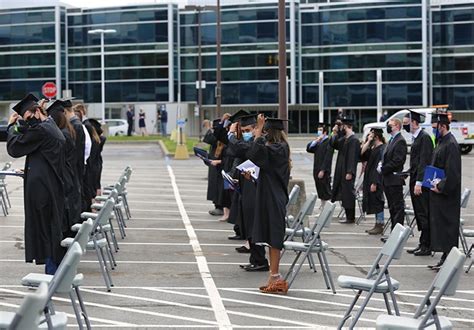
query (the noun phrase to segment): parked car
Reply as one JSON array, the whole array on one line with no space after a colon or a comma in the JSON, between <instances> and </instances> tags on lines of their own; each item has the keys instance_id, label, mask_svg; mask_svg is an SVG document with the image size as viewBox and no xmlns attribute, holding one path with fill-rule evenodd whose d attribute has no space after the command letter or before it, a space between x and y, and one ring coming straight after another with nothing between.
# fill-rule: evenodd
<instances>
[{"instance_id":1,"label":"parked car","mask_svg":"<svg viewBox=\"0 0 474 330\"><path fill-rule=\"evenodd\" d=\"M0 141L5 142L7 139L7 133L8 121L6 120L0 120Z\"/></svg>"},{"instance_id":2,"label":"parked car","mask_svg":"<svg viewBox=\"0 0 474 330\"><path fill-rule=\"evenodd\" d=\"M450 125L450 129L461 148L462 154L467 154L472 151L474 140L474 123L470 122L463 122L453 121ZM364 141L371 128L378 127L383 127L385 137L388 140L390 136L386 131L386 125L390 119L396 118L403 120L404 116L408 113L408 110L401 110L390 116L387 120L383 122L371 123L364 125L363 132L363 139ZM412 110L420 113L425 116L423 123L420 123L421 127L425 128L428 133L432 136L432 129L431 122L432 114L437 108L418 108ZM409 147L412 142L411 136L404 130L402 130L402 134L405 138Z\"/></svg>"},{"instance_id":3,"label":"parked car","mask_svg":"<svg viewBox=\"0 0 474 330\"><path fill-rule=\"evenodd\" d=\"M127 133L128 128L128 124L126 120L118 119L106 119L105 121L108 127L109 132L109 136L113 136L126 135Z\"/></svg>"}]
</instances>

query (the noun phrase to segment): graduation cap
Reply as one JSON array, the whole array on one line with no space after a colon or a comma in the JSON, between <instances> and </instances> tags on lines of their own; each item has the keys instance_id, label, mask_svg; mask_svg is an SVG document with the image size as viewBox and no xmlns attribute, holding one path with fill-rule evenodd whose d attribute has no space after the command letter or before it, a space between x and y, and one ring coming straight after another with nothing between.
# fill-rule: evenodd
<instances>
[{"instance_id":1,"label":"graduation cap","mask_svg":"<svg viewBox=\"0 0 474 330\"><path fill-rule=\"evenodd\" d=\"M241 117L244 117L250 115L250 113L242 109L238 111L229 118L230 122L234 123L238 121Z\"/></svg>"},{"instance_id":2,"label":"graduation cap","mask_svg":"<svg viewBox=\"0 0 474 330\"><path fill-rule=\"evenodd\" d=\"M350 125L352 126L354 122L354 119L350 117L344 117L340 119L342 120L341 121L343 124Z\"/></svg>"},{"instance_id":3,"label":"graduation cap","mask_svg":"<svg viewBox=\"0 0 474 330\"><path fill-rule=\"evenodd\" d=\"M13 110L23 117L23 116L27 110L29 110L34 106L39 104L36 103L40 100L34 96L34 95L30 93L20 101L20 102L13 106Z\"/></svg>"},{"instance_id":4,"label":"graduation cap","mask_svg":"<svg viewBox=\"0 0 474 330\"><path fill-rule=\"evenodd\" d=\"M52 115L53 113L58 111L60 112L64 112L64 108L63 104L61 100L55 100L46 110L46 111L48 115Z\"/></svg>"},{"instance_id":5,"label":"graduation cap","mask_svg":"<svg viewBox=\"0 0 474 330\"><path fill-rule=\"evenodd\" d=\"M88 119L90 123L94 128L99 136L103 133L103 131L101 127L101 124L95 119L90 118Z\"/></svg>"},{"instance_id":6,"label":"graduation cap","mask_svg":"<svg viewBox=\"0 0 474 330\"><path fill-rule=\"evenodd\" d=\"M288 120L281 119L275 118L266 118L265 124L264 127L265 130L271 129L280 130L284 130L284 123L285 121L288 122Z\"/></svg>"},{"instance_id":7,"label":"graduation cap","mask_svg":"<svg viewBox=\"0 0 474 330\"><path fill-rule=\"evenodd\" d=\"M61 102L63 107L66 108L71 108L73 106L72 101L73 99L74 101L75 97L70 97L72 98L64 98L59 101Z\"/></svg>"},{"instance_id":8,"label":"graduation cap","mask_svg":"<svg viewBox=\"0 0 474 330\"><path fill-rule=\"evenodd\" d=\"M450 124L450 120L448 114L443 112L444 113L433 113L432 116L432 123L449 124Z\"/></svg>"},{"instance_id":9,"label":"graduation cap","mask_svg":"<svg viewBox=\"0 0 474 330\"><path fill-rule=\"evenodd\" d=\"M244 116L240 118L240 126L243 127L250 125L252 125L256 124L256 119L257 115L247 115L249 116Z\"/></svg>"},{"instance_id":10,"label":"graduation cap","mask_svg":"<svg viewBox=\"0 0 474 330\"><path fill-rule=\"evenodd\" d=\"M407 118L411 118L409 119L414 120L418 122L419 124L422 120L421 119L421 117L425 117L426 116L418 112L412 110L408 110L409 112L404 116Z\"/></svg>"}]
</instances>

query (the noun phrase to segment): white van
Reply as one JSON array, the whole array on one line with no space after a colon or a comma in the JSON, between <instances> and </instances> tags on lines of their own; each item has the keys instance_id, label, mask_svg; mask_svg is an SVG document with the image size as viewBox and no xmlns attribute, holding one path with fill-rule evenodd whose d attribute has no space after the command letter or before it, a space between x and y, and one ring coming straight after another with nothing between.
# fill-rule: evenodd
<instances>
[{"instance_id":1,"label":"white van","mask_svg":"<svg viewBox=\"0 0 474 330\"><path fill-rule=\"evenodd\" d=\"M452 133L461 147L462 154L467 154L472 150L474 142L474 123L468 122L461 122L453 121L450 125L450 129ZM405 116L409 111L408 109L397 112L388 118L386 121L366 124L363 129L363 139L365 142L365 138L372 128L383 128L385 136L387 140L391 137L386 131L386 126L389 120L396 117L402 121ZM424 115L424 122L420 125L432 136L432 126L431 121L432 117L432 113L438 110L437 108L418 108L412 110ZM406 140L408 145L411 145L412 141L411 135L402 129L402 133Z\"/></svg>"}]
</instances>

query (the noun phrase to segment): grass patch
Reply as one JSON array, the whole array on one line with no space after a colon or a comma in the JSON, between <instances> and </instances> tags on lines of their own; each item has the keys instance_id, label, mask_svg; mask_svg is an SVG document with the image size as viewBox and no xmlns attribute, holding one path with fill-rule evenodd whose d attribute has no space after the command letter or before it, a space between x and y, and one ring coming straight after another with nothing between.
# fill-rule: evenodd
<instances>
[{"instance_id":1,"label":"grass patch","mask_svg":"<svg viewBox=\"0 0 474 330\"><path fill-rule=\"evenodd\" d=\"M158 135L150 135L148 136L110 136L106 139L111 142L157 142L160 140L162 141L170 153L175 153L176 149L177 143L173 141L168 137L164 138ZM188 152L192 153L193 147L199 145L207 149L207 144L202 145L197 138L190 137L186 137L186 144Z\"/></svg>"}]
</instances>

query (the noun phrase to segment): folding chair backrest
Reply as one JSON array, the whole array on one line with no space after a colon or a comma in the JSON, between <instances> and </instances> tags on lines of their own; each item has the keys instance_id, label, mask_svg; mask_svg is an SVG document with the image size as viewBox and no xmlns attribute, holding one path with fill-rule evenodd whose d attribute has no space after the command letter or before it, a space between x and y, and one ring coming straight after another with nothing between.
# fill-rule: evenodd
<instances>
[{"instance_id":1,"label":"folding chair backrest","mask_svg":"<svg viewBox=\"0 0 474 330\"><path fill-rule=\"evenodd\" d=\"M77 267L81 258L83 251L80 246L76 241L68 250L51 281L48 292L48 302L55 293L69 293L74 279L77 273Z\"/></svg>"},{"instance_id":2,"label":"folding chair backrest","mask_svg":"<svg viewBox=\"0 0 474 330\"><path fill-rule=\"evenodd\" d=\"M363 174L356 180L355 185L355 191L357 192L361 190L362 188L362 187L364 180L364 176Z\"/></svg>"},{"instance_id":3,"label":"folding chair backrest","mask_svg":"<svg viewBox=\"0 0 474 330\"><path fill-rule=\"evenodd\" d=\"M300 192L300 188L299 185L294 185L289 195L289 197L286 208L288 209L290 205L294 205L296 202Z\"/></svg>"},{"instance_id":4,"label":"folding chair backrest","mask_svg":"<svg viewBox=\"0 0 474 330\"><path fill-rule=\"evenodd\" d=\"M15 315L8 329L14 330L31 329L37 329L39 324L40 318L46 305L48 297L48 287L46 283L42 282L34 293L27 293L22 303Z\"/></svg>"},{"instance_id":5,"label":"folding chair backrest","mask_svg":"<svg viewBox=\"0 0 474 330\"><path fill-rule=\"evenodd\" d=\"M400 259L402 251L405 243L408 238L410 228L406 228L400 224L397 223L393 229L389 237L382 248L381 253L382 255L389 256L394 259Z\"/></svg>"},{"instance_id":6,"label":"folding chair backrest","mask_svg":"<svg viewBox=\"0 0 474 330\"><path fill-rule=\"evenodd\" d=\"M453 247L436 277L433 283L434 288L440 290L438 294L444 295L451 296L455 294L460 277L463 271L463 266L466 258L465 254L460 251L455 247Z\"/></svg>"},{"instance_id":7,"label":"folding chair backrest","mask_svg":"<svg viewBox=\"0 0 474 330\"><path fill-rule=\"evenodd\" d=\"M297 218L299 215L301 224L304 220L306 216L310 216L313 213L317 198L317 196L315 193L311 193L301 208L299 212Z\"/></svg>"},{"instance_id":8,"label":"folding chair backrest","mask_svg":"<svg viewBox=\"0 0 474 330\"><path fill-rule=\"evenodd\" d=\"M331 202L327 201L325 205L316 222L316 227L314 230L315 234L319 236L319 235L324 227L329 227L335 210L336 204Z\"/></svg>"},{"instance_id":9,"label":"folding chair backrest","mask_svg":"<svg viewBox=\"0 0 474 330\"><path fill-rule=\"evenodd\" d=\"M462 194L461 199L461 208L465 208L467 207L471 192L471 190L467 188L466 188Z\"/></svg>"},{"instance_id":10,"label":"folding chair backrest","mask_svg":"<svg viewBox=\"0 0 474 330\"><path fill-rule=\"evenodd\" d=\"M107 224L111 214L113 212L113 208L115 204L115 200L112 196L105 201L104 205L99 212L93 224L93 230L94 230L100 225L98 224L102 225ZM113 189L112 194L114 191Z\"/></svg>"},{"instance_id":11,"label":"folding chair backrest","mask_svg":"<svg viewBox=\"0 0 474 330\"><path fill-rule=\"evenodd\" d=\"M89 240L93 225L93 220L89 218L88 220L83 222L81 226L74 239L74 242L78 242L84 253L86 252L86 246Z\"/></svg>"}]
</instances>

